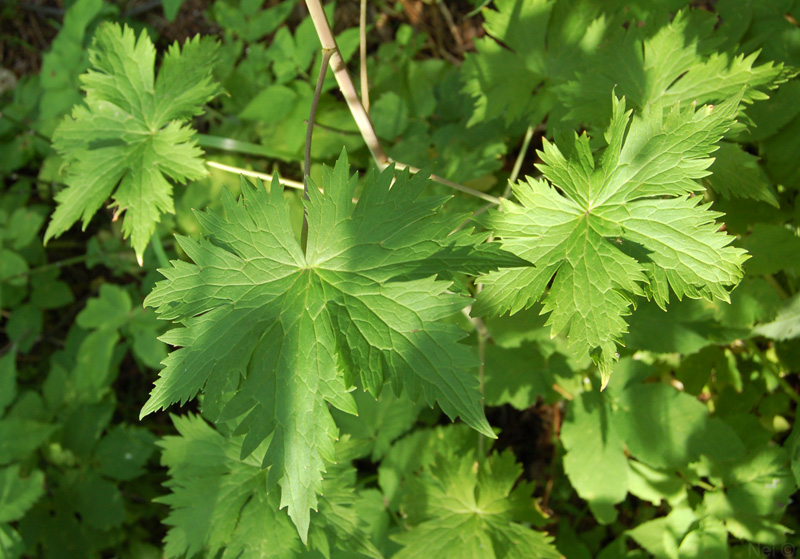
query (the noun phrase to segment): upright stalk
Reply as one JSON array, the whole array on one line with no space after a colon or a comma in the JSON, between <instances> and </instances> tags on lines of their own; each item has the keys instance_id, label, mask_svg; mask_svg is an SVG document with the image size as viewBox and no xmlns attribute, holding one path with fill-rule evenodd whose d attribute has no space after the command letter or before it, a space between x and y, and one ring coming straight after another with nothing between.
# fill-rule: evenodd
<instances>
[{"instance_id":1,"label":"upright stalk","mask_svg":"<svg viewBox=\"0 0 800 559\"><path fill-rule=\"evenodd\" d=\"M385 167L389 161L381 145L368 114L360 100L354 84L348 72L344 61L341 55L320 0L305 0L308 10L323 49L331 51L330 64L340 90L373 158L380 167Z\"/></svg>"},{"instance_id":2,"label":"upright stalk","mask_svg":"<svg viewBox=\"0 0 800 559\"><path fill-rule=\"evenodd\" d=\"M360 132L377 166L381 169L388 167L391 163L395 163L397 169L408 169L414 174L420 170L415 167L399 162L393 162L386 154L381 144L367 111L359 98L356 88L337 46L336 41L324 11L320 0L306 0L306 5L323 49L331 50L330 64L340 90L344 98ZM456 183L432 174L429 179L472 196L480 198L492 204L499 204L498 198L460 184Z\"/></svg>"}]
</instances>

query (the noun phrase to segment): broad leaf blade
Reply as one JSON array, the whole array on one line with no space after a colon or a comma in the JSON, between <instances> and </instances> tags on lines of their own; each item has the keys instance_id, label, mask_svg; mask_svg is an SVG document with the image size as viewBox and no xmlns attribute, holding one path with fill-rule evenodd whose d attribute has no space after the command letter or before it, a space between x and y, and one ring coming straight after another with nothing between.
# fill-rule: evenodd
<instances>
[{"instance_id":1,"label":"broad leaf blade","mask_svg":"<svg viewBox=\"0 0 800 559\"><path fill-rule=\"evenodd\" d=\"M536 269L512 268L490 273L481 280L485 287L474 310L477 314L515 312L542 299L554 335L564 331L580 353L589 353L600 368L605 387L627 326L624 320L636 296L645 295L664 307L668 301L670 288L679 298L685 297L728 300L728 290L741 279L744 251L729 246L732 238L719 231L714 221L719 215L691 195L703 188L695 181L706 175L716 143L732 124L739 101L738 96L717 107L663 109L659 104L632 118L623 100L615 100L606 136L607 146L599 158L592 156L587 136L561 139L561 147L546 142L541 157L545 180L530 179L515 186L514 192L520 203L505 202L501 211L491 213L483 222L501 238L504 248L536 265Z\"/></svg>"},{"instance_id":2,"label":"broad leaf blade","mask_svg":"<svg viewBox=\"0 0 800 559\"><path fill-rule=\"evenodd\" d=\"M309 221L308 254L304 255L292 234L288 206L278 181L267 191L242 182L243 198L238 202L227 192L222 199L226 217L211 211L197 214L208 240L179 239L180 246L195 263L174 262L145 302L162 316L185 326L169 332L163 339L180 348L170 354L142 415L177 402L183 403L204 390L204 412L216 421L239 421L237 433L245 435L240 452L243 459L267 440L263 466L269 467L269 485L281 484L281 506L286 506L304 541L308 532L311 508L316 508L325 466L334 460L333 443L338 434L327 404L353 414L357 408L346 388L358 382L377 395L388 381L397 393L404 389L412 399L438 404L452 418L459 417L486 436L495 437L482 412L477 384L470 371L476 364L469 348L457 342L466 335L455 325L439 322L467 304L469 299L445 291L451 283L437 280L436 273L479 272L496 268L498 262L521 264L525 261L484 242L485 236L463 231L450 235L463 217L440 217L438 211L444 198L420 199L426 180L402 175L392 187L392 169L369 177L357 206L351 203L356 180L350 177L346 156L323 176L323 192L312 188L308 209Z\"/></svg>"},{"instance_id":3,"label":"broad leaf blade","mask_svg":"<svg viewBox=\"0 0 800 559\"><path fill-rule=\"evenodd\" d=\"M201 112L201 105L216 95L218 87L211 78L211 67L216 56L217 44L198 39L187 42L182 51L174 44L165 58L158 79L154 78L155 48L145 32L136 38L132 29L106 23L98 28L90 53L90 70L81 77L86 94L84 104L75 107L53 133L53 146L65 159L67 188L57 195L58 206L45 233L45 241L62 234L80 218L84 227L108 197L113 196L117 214L124 213L123 234L130 237L139 262L162 214L173 212L172 181L180 183L205 177L206 171L192 131L183 120Z\"/></svg>"}]
</instances>

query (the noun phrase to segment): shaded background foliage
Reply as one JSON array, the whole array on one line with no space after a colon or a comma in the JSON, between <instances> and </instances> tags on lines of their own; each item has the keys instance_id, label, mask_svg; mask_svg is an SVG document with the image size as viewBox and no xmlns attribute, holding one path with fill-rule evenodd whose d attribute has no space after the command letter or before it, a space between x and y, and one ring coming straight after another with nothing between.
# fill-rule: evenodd
<instances>
[{"instance_id":1,"label":"shaded background foliage","mask_svg":"<svg viewBox=\"0 0 800 559\"><path fill-rule=\"evenodd\" d=\"M377 132L391 156L500 197L519 159L522 175L537 176L538 148L569 130L587 131L600 149L614 93L639 111L651 103L719 103L744 89L738 125L726 134L704 186L726 229L751 256L730 304L690 299L671 302L667 313L643 299L631 316L612 381L602 393L592 361L570 349L564 336L551 337L539 304L510 316L485 318L485 331L463 316L452 319L468 332L476 354L484 343L483 384L489 422L501 432L493 444L428 408L384 392L379 402L357 390L358 418L333 411L343 439L325 482L328 507L313 517L309 549L302 546L275 495L264 490L263 470L239 457L237 443L223 424L214 429L196 415L203 405L189 402L174 422L164 413L137 418L168 348L157 339L168 327L140 304L158 280L166 257L183 258L171 234L201 235L191 208L220 208L222 187L239 188L236 176L211 167L208 177L175 188L175 213L164 215L140 267L111 210L101 210L84 231L74 228L43 246L41 237L65 180L63 162L49 142L62 117L82 98L79 77L88 67L87 50L100 23L117 21L149 35L160 52L199 33L216 37L222 46L212 74L225 91L192 120L207 160L301 180L305 125L320 57L318 42L302 3L223 0L111 3L98 0L58 3L10 1L0 4L0 113L0 411L0 557L302 557L420 556L444 536L464 536L441 554L460 557L475 545L498 557L517 557L504 539L548 532L565 557L795 557L799 512L793 499L800 476L800 434L794 425L800 370L797 284L800 109L795 68L800 67L800 4L789 0L694 2L500 1L485 7L468 2L370 2L368 40L371 113ZM312 178L345 147L357 169L373 164L330 74L325 82L312 149ZM494 495L509 506L481 524L453 524L448 498ZM357 67L359 3L327 5L345 59ZM477 211L486 203L458 195L445 211ZM286 194L298 230L302 209L299 194ZM206 507L186 499L203 493Z\"/></svg>"}]
</instances>

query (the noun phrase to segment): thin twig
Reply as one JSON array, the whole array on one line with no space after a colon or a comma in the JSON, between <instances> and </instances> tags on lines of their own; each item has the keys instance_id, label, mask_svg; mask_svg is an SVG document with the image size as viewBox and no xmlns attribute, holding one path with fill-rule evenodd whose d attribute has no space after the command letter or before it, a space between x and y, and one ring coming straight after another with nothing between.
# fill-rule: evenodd
<instances>
[{"instance_id":1,"label":"thin twig","mask_svg":"<svg viewBox=\"0 0 800 559\"><path fill-rule=\"evenodd\" d=\"M270 183L274 180L274 176L270 174L258 172L236 167L227 165L212 161L206 161L206 164L211 167L225 171L250 177L262 179L265 183ZM301 190L305 189L303 183L279 177L279 181L283 186L295 189Z\"/></svg>"},{"instance_id":2,"label":"thin twig","mask_svg":"<svg viewBox=\"0 0 800 559\"><path fill-rule=\"evenodd\" d=\"M358 94L341 55L320 0L305 0L308 10L323 49L331 50L333 53L330 59L330 64L340 90L371 154L376 163L380 166L384 166L388 163L388 159L381 145L370 119L359 98Z\"/></svg>"},{"instance_id":3,"label":"thin twig","mask_svg":"<svg viewBox=\"0 0 800 559\"><path fill-rule=\"evenodd\" d=\"M151 239L151 245L153 249L157 259L159 266L163 269L169 268L169 259L164 248L157 230L153 235ZM142 265L140 261L140 266Z\"/></svg>"},{"instance_id":4,"label":"thin twig","mask_svg":"<svg viewBox=\"0 0 800 559\"><path fill-rule=\"evenodd\" d=\"M458 27L455 23L450 11L443 0L437 3L440 10L458 47L459 52L463 53L464 47L464 42Z\"/></svg>"},{"instance_id":5,"label":"thin twig","mask_svg":"<svg viewBox=\"0 0 800 559\"><path fill-rule=\"evenodd\" d=\"M314 125L315 118L322 90L324 80L327 72L328 64L333 54L338 51L325 48L323 48L321 64L314 94L312 101L307 127L304 156L304 168L303 172L304 178L304 199L309 200L308 190L309 186L311 162L311 149ZM304 209L301 237L301 245L304 252L306 248L308 233L308 224L307 209Z\"/></svg>"},{"instance_id":6,"label":"thin twig","mask_svg":"<svg viewBox=\"0 0 800 559\"><path fill-rule=\"evenodd\" d=\"M360 132L375 162L379 168L384 169L393 162L386 154L375 131L373 124L359 97L354 84L341 55L338 50L337 44L322 6L320 0L306 0L306 5L323 49L328 49L334 51L330 59L330 64L340 90L344 98ZM431 175L430 179L452 188L487 201L493 204L499 204L500 200L496 197L490 195L443 178L436 175ZM394 162L397 169L408 169L413 173L420 172L418 168L399 162Z\"/></svg>"},{"instance_id":7,"label":"thin twig","mask_svg":"<svg viewBox=\"0 0 800 559\"><path fill-rule=\"evenodd\" d=\"M471 316L471 307L467 307L461 310L467 318L473 325L476 331L478 340L478 355L480 363L478 372L479 380L479 390L482 397L481 402L482 409L485 409L485 404L483 398L484 394L485 378L486 346L491 336L482 319L478 317ZM479 459L483 459L485 452L485 436L478 432L478 455Z\"/></svg>"},{"instance_id":8,"label":"thin twig","mask_svg":"<svg viewBox=\"0 0 800 559\"><path fill-rule=\"evenodd\" d=\"M434 174L430 175L430 179L434 181L454 189L484 200L493 205L497 205L500 204L500 199L496 197L460 184L454 182ZM396 169L401 170L406 169L415 174L421 171L420 169L404 163L391 160L386 164L381 167L383 168L387 167L392 163L394 163Z\"/></svg>"},{"instance_id":9,"label":"thin twig","mask_svg":"<svg viewBox=\"0 0 800 559\"><path fill-rule=\"evenodd\" d=\"M334 133L342 135L360 135L359 131L346 130L334 127L317 122L315 122L314 125L315 127Z\"/></svg>"},{"instance_id":10,"label":"thin twig","mask_svg":"<svg viewBox=\"0 0 800 559\"><path fill-rule=\"evenodd\" d=\"M370 104L368 79L367 62L366 25L367 13L367 0L361 0L360 5L360 25L359 29L360 33L360 68L361 90L361 99L365 111L369 116Z\"/></svg>"},{"instance_id":11,"label":"thin twig","mask_svg":"<svg viewBox=\"0 0 800 559\"><path fill-rule=\"evenodd\" d=\"M508 184L502 197L507 198L511 191L511 185L516 182L520 172L531 141L535 130L534 126L528 126L524 139L513 168L512 167L512 172L508 180Z\"/></svg>"},{"instance_id":12,"label":"thin twig","mask_svg":"<svg viewBox=\"0 0 800 559\"><path fill-rule=\"evenodd\" d=\"M5 119L7 120L20 129L25 131L35 136L48 143L52 140L47 136L36 130L28 123L16 118L11 116L6 113L0 112L0 119Z\"/></svg>"},{"instance_id":13,"label":"thin twig","mask_svg":"<svg viewBox=\"0 0 800 559\"><path fill-rule=\"evenodd\" d=\"M536 128L529 126L526 131L523 143L518 154L506 187L499 200L508 198L512 191L512 187L519 175L532 138ZM454 232L456 232L470 223L472 219L484 213L493 206L498 204L494 203L490 203L475 211L470 219L465 220Z\"/></svg>"}]
</instances>

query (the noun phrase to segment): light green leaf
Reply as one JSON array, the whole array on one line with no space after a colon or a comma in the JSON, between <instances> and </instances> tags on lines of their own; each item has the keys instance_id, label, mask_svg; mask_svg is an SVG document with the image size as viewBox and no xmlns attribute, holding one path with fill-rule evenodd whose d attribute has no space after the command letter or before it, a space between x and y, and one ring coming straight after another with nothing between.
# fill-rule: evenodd
<instances>
[{"instance_id":1,"label":"light green leaf","mask_svg":"<svg viewBox=\"0 0 800 559\"><path fill-rule=\"evenodd\" d=\"M76 323L81 327L87 329L98 329L103 328L111 330L117 329L128 320L128 316L132 309L132 302L127 292L119 286L111 284L103 284L100 288L98 296L89 300L84 308L76 318Z\"/></svg>"},{"instance_id":2,"label":"light green leaf","mask_svg":"<svg viewBox=\"0 0 800 559\"><path fill-rule=\"evenodd\" d=\"M58 427L35 421L13 417L8 417L0 421L0 466L24 459L48 438Z\"/></svg>"},{"instance_id":3,"label":"light green leaf","mask_svg":"<svg viewBox=\"0 0 800 559\"><path fill-rule=\"evenodd\" d=\"M11 522L21 519L25 513L39 498L44 492L44 474L38 469L25 476L20 475L20 466L16 464L5 468L0 469L0 523Z\"/></svg>"},{"instance_id":4,"label":"light green leaf","mask_svg":"<svg viewBox=\"0 0 800 559\"><path fill-rule=\"evenodd\" d=\"M473 456L450 456L440 455L430 472L422 478L418 494L410 497L408 519L413 527L407 531L396 535L392 538L405 546L393 559L420 559L434 557L445 559L518 559L527 558L558 559L562 557L553 545L550 537L517 523L528 519L534 506L530 498L533 487L525 482L514 486L522 471L511 452L490 455L482 464L475 462Z\"/></svg>"},{"instance_id":5,"label":"light green leaf","mask_svg":"<svg viewBox=\"0 0 800 559\"><path fill-rule=\"evenodd\" d=\"M762 324L753 329L753 333L775 340L784 340L793 339L800 335L800 293L789 299L773 321Z\"/></svg>"},{"instance_id":6,"label":"light green leaf","mask_svg":"<svg viewBox=\"0 0 800 559\"><path fill-rule=\"evenodd\" d=\"M715 29L716 15L708 11L683 9L668 20L665 11L658 15L644 28L631 24L625 32L618 32L589 58L584 69L572 80L557 89L564 122L601 125L609 115L605 101L609 91L614 90L639 111L658 104L663 106L720 103L744 92L745 103L767 98L765 92L785 81L789 74L781 64L755 64L758 52L747 55L716 51L713 46L720 39Z\"/></svg>"},{"instance_id":7,"label":"light green leaf","mask_svg":"<svg viewBox=\"0 0 800 559\"><path fill-rule=\"evenodd\" d=\"M218 86L212 81L211 70L217 48L215 43L197 38L186 43L182 50L175 43L163 60L158 78L154 79L155 49L145 31L136 39L132 29L112 24L104 24L98 28L90 52L90 70L81 77L86 93L85 104L75 106L71 115L65 118L53 135L53 146L63 157L67 167L66 188L57 195L58 204L45 234L46 241L65 232L80 218L85 229L93 215L112 193L116 215L124 212L123 233L125 237L132 236L132 244L140 261L162 213L173 213L172 181L182 183L207 175L192 131L184 120L202 112L200 107L218 93Z\"/></svg>"},{"instance_id":8,"label":"light green leaf","mask_svg":"<svg viewBox=\"0 0 800 559\"><path fill-rule=\"evenodd\" d=\"M765 172L761 166L757 157L746 152L740 144L728 142L721 142L718 150L715 154L715 160L710 169L711 174L707 180L712 191L726 198L745 198L765 202L777 208L779 204L775 190Z\"/></svg>"},{"instance_id":9,"label":"light green leaf","mask_svg":"<svg viewBox=\"0 0 800 559\"><path fill-rule=\"evenodd\" d=\"M518 203L508 201L482 221L501 238L503 247L534 264L536 268L511 268L489 274L480 280L485 286L474 309L475 314L517 312L543 298L553 335L565 331L573 347L581 354L589 353L600 368L604 385L608 382L617 347L627 329L625 319L636 296L645 295L665 307L671 290L679 297L729 300L728 290L741 279L745 251L728 246L733 238L719 231L714 221L720 214L710 211L701 198L688 196L703 189L696 181L705 175L712 160L708 156L733 121L739 101L738 96L716 107L663 109L659 104L632 118L623 100L613 100L613 117L606 133L607 147L596 161L586 135L564 138L559 147L546 141L541 155L544 180L531 178L513 187Z\"/></svg>"},{"instance_id":10,"label":"light green leaf","mask_svg":"<svg viewBox=\"0 0 800 559\"><path fill-rule=\"evenodd\" d=\"M595 517L600 522L606 524L616 521L617 513L613 506L623 501L627 495L630 476L628 462L625 452L625 440L620 437L612 420L612 413L603 395L593 392L583 392L570 405L568 415L562 427L561 438L565 448L564 469L571 483L581 498L587 501Z\"/></svg>"},{"instance_id":11,"label":"light green leaf","mask_svg":"<svg viewBox=\"0 0 800 559\"><path fill-rule=\"evenodd\" d=\"M675 508L666 516L645 522L628 531L629 535L640 545L648 551L654 559L677 559L679 545L692 525L697 519L693 510L685 502Z\"/></svg>"},{"instance_id":12,"label":"light green leaf","mask_svg":"<svg viewBox=\"0 0 800 559\"><path fill-rule=\"evenodd\" d=\"M698 527L691 530L684 538L679 547L679 558L684 559L729 559L728 535L723 522L715 518L707 517L700 520Z\"/></svg>"},{"instance_id":13,"label":"light green leaf","mask_svg":"<svg viewBox=\"0 0 800 559\"><path fill-rule=\"evenodd\" d=\"M789 457L781 447L764 447L750 453L737 462L718 465L710 479L724 487L724 491L707 492L704 497L704 503L709 514L723 521L729 533L735 537L766 544L778 544L784 542L788 529L780 524L780 519L792 496L798 489L789 466Z\"/></svg>"},{"instance_id":14,"label":"light green leaf","mask_svg":"<svg viewBox=\"0 0 800 559\"><path fill-rule=\"evenodd\" d=\"M467 372L475 364L468 348L458 342L464 335L455 325L438 322L467 304L469 300L446 291L450 283L435 279L435 273L477 273L505 262L523 262L488 244L478 244L486 238L464 230L450 235L463 216L441 217L436 214L445 198L419 199L427 179L402 173L394 182L393 170L370 175L355 207L351 202L356 182L350 175L346 156L342 156L334 169L323 174L323 193L313 187L307 204L309 231L305 256L294 237L282 189L276 180L269 192L242 182L243 198L239 203L226 191L223 201L227 217L211 212L197 214L208 240L179 239L180 245L195 263L174 262L144 304L156 307L161 317L186 325L167 334L163 341L182 348L169 355L142 416L176 402L184 403L204 388L206 407L220 400L229 383L240 384L218 420L242 418L237 433L245 434L241 457L246 457L267 438L270 442L262 465L270 467L269 484L281 483L281 506L287 506L304 541L308 530L310 508L315 508L325 464L333 460L333 441L338 434L327 404L353 414L357 410L346 388L357 380L376 397L388 381L397 394L403 388L413 400L439 404L450 417L459 416L486 436L494 436L482 412L476 380Z\"/></svg>"},{"instance_id":15,"label":"light green leaf","mask_svg":"<svg viewBox=\"0 0 800 559\"><path fill-rule=\"evenodd\" d=\"M159 443L163 450L162 462L169 467L169 494L158 499L172 508L165 523L170 527L166 537L165 553L168 558L200 556L228 559L296 559L304 549L296 530L288 516L279 510L279 498L276 492L267 491L266 473L261 467L260 460L252 456L240 461L241 437L227 439L197 416L173 417L179 436L168 436ZM309 546L328 555L331 547L357 551L369 557L381 557L366 536L354 508L358 495L355 489L355 470L350 466L349 441L343 440L336 445L338 464L330 466L323 482L324 496L320 496L320 511L309 533Z\"/></svg>"}]
</instances>

